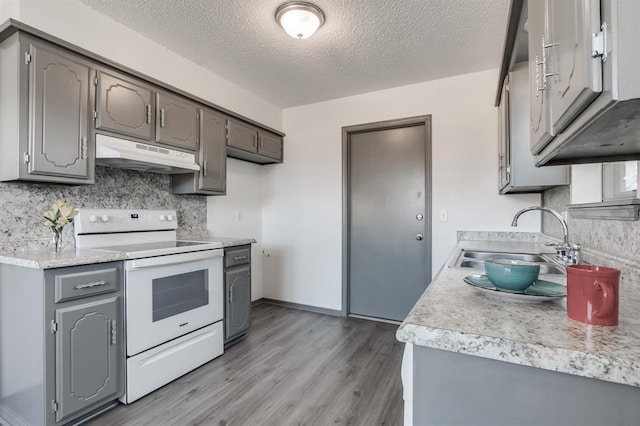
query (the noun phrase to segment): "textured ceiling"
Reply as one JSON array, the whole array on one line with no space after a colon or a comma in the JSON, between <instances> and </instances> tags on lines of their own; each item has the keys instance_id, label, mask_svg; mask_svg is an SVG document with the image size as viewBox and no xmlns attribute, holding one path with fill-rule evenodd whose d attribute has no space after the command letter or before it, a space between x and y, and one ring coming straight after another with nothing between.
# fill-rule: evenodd
<instances>
[{"instance_id":1,"label":"textured ceiling","mask_svg":"<svg viewBox=\"0 0 640 426\"><path fill-rule=\"evenodd\" d=\"M510 0L312 0L325 12L326 22L313 37L305 40L292 39L279 27L274 18L275 11L285 0L79 0L87 5L147 37L281 107L300 105L482 70L499 67Z\"/></svg>"}]
</instances>

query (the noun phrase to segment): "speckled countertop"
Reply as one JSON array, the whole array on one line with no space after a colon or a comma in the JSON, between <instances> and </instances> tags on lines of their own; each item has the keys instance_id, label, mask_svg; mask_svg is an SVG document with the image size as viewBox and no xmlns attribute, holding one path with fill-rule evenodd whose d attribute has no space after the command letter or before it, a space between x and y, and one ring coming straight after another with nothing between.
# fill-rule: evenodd
<instances>
[{"instance_id":1,"label":"speckled countertop","mask_svg":"<svg viewBox=\"0 0 640 426\"><path fill-rule=\"evenodd\" d=\"M128 258L125 253L111 252L106 252L98 250L86 249L68 249L58 253L54 253L49 249L41 249L39 250L19 250L8 252L0 253L0 264L7 264L36 269L48 269L125 260ZM221 247L227 247L244 245L257 242L253 239L249 238L238 238L218 237L214 236L209 233L199 233L197 234L178 234L180 240L185 240L196 241L217 242L221 243Z\"/></svg>"},{"instance_id":2,"label":"speckled countertop","mask_svg":"<svg viewBox=\"0 0 640 426\"><path fill-rule=\"evenodd\" d=\"M455 267L455 262L461 249L531 253L549 252L549 248L534 242L461 241L447 263L430 285L397 331L397 340L421 346L475 356L640 387L640 283L620 281L619 325L614 327L591 326L567 318L565 300L533 304L514 303L488 297L463 281L464 276L483 272L477 269ZM565 276L544 275L540 278L565 284Z\"/></svg>"}]
</instances>

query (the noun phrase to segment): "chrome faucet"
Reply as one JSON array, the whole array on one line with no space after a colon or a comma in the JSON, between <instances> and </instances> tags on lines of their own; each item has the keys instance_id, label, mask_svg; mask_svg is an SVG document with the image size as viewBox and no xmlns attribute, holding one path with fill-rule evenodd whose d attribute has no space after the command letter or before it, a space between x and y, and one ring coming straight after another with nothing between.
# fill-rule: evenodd
<instances>
[{"instance_id":1,"label":"chrome faucet","mask_svg":"<svg viewBox=\"0 0 640 426\"><path fill-rule=\"evenodd\" d=\"M576 264L580 264L580 252L581 248L580 244L569 242L569 235L567 222L565 220L557 211L546 207L538 206L532 206L523 209L517 212L514 217L511 226L516 227L518 219L523 213L534 210L539 210L550 214L560 221L563 231L563 243L555 244L551 243L547 243L547 245L552 246L556 249L556 259L566 265Z\"/></svg>"}]
</instances>

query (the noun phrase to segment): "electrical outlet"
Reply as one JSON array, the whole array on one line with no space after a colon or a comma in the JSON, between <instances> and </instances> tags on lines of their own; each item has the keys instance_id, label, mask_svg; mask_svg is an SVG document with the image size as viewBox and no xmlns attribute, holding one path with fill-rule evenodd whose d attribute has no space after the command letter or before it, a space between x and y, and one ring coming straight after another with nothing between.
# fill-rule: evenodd
<instances>
[{"instance_id":1,"label":"electrical outlet","mask_svg":"<svg viewBox=\"0 0 640 426\"><path fill-rule=\"evenodd\" d=\"M446 209L441 209L439 213L439 220L444 222L448 221L448 210Z\"/></svg>"},{"instance_id":2,"label":"electrical outlet","mask_svg":"<svg viewBox=\"0 0 640 426\"><path fill-rule=\"evenodd\" d=\"M240 211L238 209L235 214L235 219L237 223L238 221L238 223L242 221L242 216Z\"/></svg>"}]
</instances>

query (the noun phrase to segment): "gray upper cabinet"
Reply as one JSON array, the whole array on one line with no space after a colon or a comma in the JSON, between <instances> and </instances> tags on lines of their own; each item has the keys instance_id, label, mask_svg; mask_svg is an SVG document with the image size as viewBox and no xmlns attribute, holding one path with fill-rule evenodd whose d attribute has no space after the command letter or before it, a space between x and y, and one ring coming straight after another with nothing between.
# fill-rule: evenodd
<instances>
[{"instance_id":1,"label":"gray upper cabinet","mask_svg":"<svg viewBox=\"0 0 640 426\"><path fill-rule=\"evenodd\" d=\"M260 164L281 163L283 156L283 140L282 136L266 131L245 123L230 119L228 123L227 156Z\"/></svg>"},{"instance_id":2,"label":"gray upper cabinet","mask_svg":"<svg viewBox=\"0 0 640 426\"><path fill-rule=\"evenodd\" d=\"M258 133L257 128L234 120L229 120L228 125L228 139L227 143L229 147L236 148L247 152L254 153L258 153Z\"/></svg>"},{"instance_id":3,"label":"gray upper cabinet","mask_svg":"<svg viewBox=\"0 0 640 426\"><path fill-rule=\"evenodd\" d=\"M500 138L500 149L502 156L499 160L500 194L541 192L551 187L569 184L569 170L568 166L535 167L534 158L529 149L529 140L530 136L529 127L530 108L529 99L529 68L527 63L523 61L513 65L503 88L503 97L500 106L501 129Z\"/></svg>"},{"instance_id":4,"label":"gray upper cabinet","mask_svg":"<svg viewBox=\"0 0 640 426\"><path fill-rule=\"evenodd\" d=\"M262 131L259 131L259 138L258 153L265 156L269 157L281 162L282 161L283 147L283 139L281 136L266 132Z\"/></svg>"},{"instance_id":5,"label":"gray upper cabinet","mask_svg":"<svg viewBox=\"0 0 640 426\"><path fill-rule=\"evenodd\" d=\"M153 101L153 91L127 78L106 72L98 71L96 81L96 129L104 130L128 136L144 139L150 141L152 136L154 114Z\"/></svg>"},{"instance_id":6,"label":"gray upper cabinet","mask_svg":"<svg viewBox=\"0 0 640 426\"><path fill-rule=\"evenodd\" d=\"M498 106L504 79L514 64L521 62L512 54L519 47L516 36L525 23L520 18L521 12L527 12L526 28L528 32L528 60L530 79L530 148L536 166L545 166L631 160L640 160L640 117L637 112L640 108L640 57L637 52L637 41L640 36L637 19L640 14L640 2L632 0L512 0L496 99Z\"/></svg>"},{"instance_id":7,"label":"gray upper cabinet","mask_svg":"<svg viewBox=\"0 0 640 426\"><path fill-rule=\"evenodd\" d=\"M503 86L501 100L499 107L499 127L498 164L499 190L503 190L510 182L510 169L511 165L510 156L510 130L509 97L509 90L508 75Z\"/></svg>"},{"instance_id":8,"label":"gray upper cabinet","mask_svg":"<svg viewBox=\"0 0 640 426\"><path fill-rule=\"evenodd\" d=\"M546 44L547 14L548 0L528 1L528 33L530 88L530 142L531 150L535 155L550 142L555 135L553 131L551 117L552 112L549 97L547 68L546 63L547 49L542 47Z\"/></svg>"},{"instance_id":9,"label":"gray upper cabinet","mask_svg":"<svg viewBox=\"0 0 640 426\"><path fill-rule=\"evenodd\" d=\"M548 37L544 40L546 62L544 66L549 80L548 89L551 102L553 129L556 134L562 132L567 126L602 90L602 62L600 57L592 55L594 39L593 34L600 32L600 0L548 0Z\"/></svg>"},{"instance_id":10,"label":"gray upper cabinet","mask_svg":"<svg viewBox=\"0 0 640 426\"><path fill-rule=\"evenodd\" d=\"M118 300L115 296L109 298L56 310L55 314L58 327L56 334L56 399L58 406L55 421L59 422L76 413L101 401L117 398L121 390L119 357L121 353L122 336L118 334Z\"/></svg>"},{"instance_id":11,"label":"gray upper cabinet","mask_svg":"<svg viewBox=\"0 0 640 426\"><path fill-rule=\"evenodd\" d=\"M199 183L199 190L215 193L224 193L226 189L226 120L224 116L209 110L202 110L201 123L201 136L200 163L201 167Z\"/></svg>"},{"instance_id":12,"label":"gray upper cabinet","mask_svg":"<svg viewBox=\"0 0 640 426\"><path fill-rule=\"evenodd\" d=\"M159 91L156 95L156 142L189 150L194 151L198 148L199 113L197 105L185 98Z\"/></svg>"},{"instance_id":13,"label":"gray upper cabinet","mask_svg":"<svg viewBox=\"0 0 640 426\"><path fill-rule=\"evenodd\" d=\"M79 57L49 44L21 34L15 34L4 42L0 53L0 91L2 95L0 114L0 143L3 153L0 159L0 180L27 180L63 183L93 183L93 168L95 157L91 120L90 65Z\"/></svg>"},{"instance_id":14,"label":"gray upper cabinet","mask_svg":"<svg viewBox=\"0 0 640 426\"><path fill-rule=\"evenodd\" d=\"M89 166L88 156L90 133L88 129L89 117L89 67L83 62L56 49L33 42L30 46L29 74L30 88L29 106L32 132L29 147L30 157L28 170L30 174L37 174L87 179Z\"/></svg>"},{"instance_id":15,"label":"gray upper cabinet","mask_svg":"<svg viewBox=\"0 0 640 426\"><path fill-rule=\"evenodd\" d=\"M184 174L171 176L172 193L179 194L224 195L226 191L226 143L227 133L226 124L227 120L224 116L212 110L201 110L200 127L201 143L198 157L201 170L192 174Z\"/></svg>"}]
</instances>

